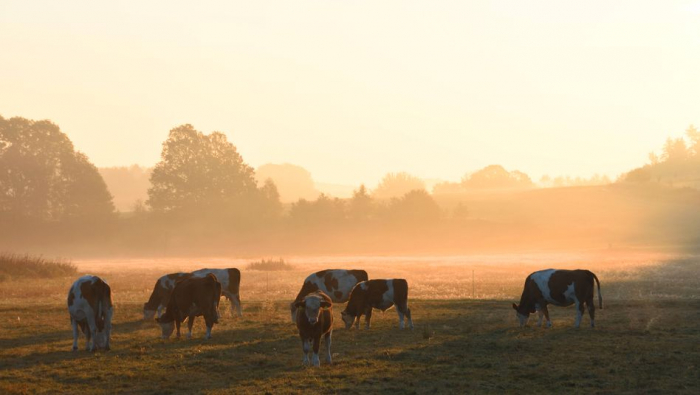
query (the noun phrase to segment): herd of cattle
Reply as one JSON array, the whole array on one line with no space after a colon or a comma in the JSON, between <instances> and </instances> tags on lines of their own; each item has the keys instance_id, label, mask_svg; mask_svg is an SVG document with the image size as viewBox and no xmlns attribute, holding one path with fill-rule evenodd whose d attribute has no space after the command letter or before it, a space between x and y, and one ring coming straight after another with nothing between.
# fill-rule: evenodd
<instances>
[{"instance_id":1,"label":"herd of cattle","mask_svg":"<svg viewBox=\"0 0 700 395\"><path fill-rule=\"evenodd\" d=\"M309 352L313 350L311 364L320 366L319 356L320 340L324 336L327 363L331 363L331 339L333 327L332 303L348 303L341 316L346 328L359 327L361 317L365 315L365 327L369 329L373 309L386 310L395 305L399 319L399 328L404 329L404 319L408 320L408 327L414 329L408 302L408 282L403 279L369 279L365 270L321 270L308 276L297 296L290 306L292 320L297 326L302 343L304 365L309 363ZM188 273L174 273L165 275L157 280L150 298L144 305L144 320L155 319L160 324L163 338L168 339L176 328L176 336L180 338L180 325L187 318L188 331L187 338L191 338L195 317L203 315L206 326L206 339L210 338L213 325L219 321L218 307L221 294L231 301L231 313L241 316L240 284L241 274L237 268L225 269L203 269ZM547 308L548 304L559 306L576 306L575 327L579 327L585 308L590 312L591 328L595 326L594 280L598 287L599 307L603 308L598 277L588 270L562 270L548 269L531 273L526 279L520 303L512 305L521 326L526 324L531 313L539 312L538 326L542 326L542 317L546 317L546 327L552 327ZM110 286L97 276L88 275L79 278L71 287L68 294L68 306L73 332L73 351L78 350L78 326L86 337L86 350L94 351L98 348L109 349L113 305Z\"/></svg>"}]
</instances>

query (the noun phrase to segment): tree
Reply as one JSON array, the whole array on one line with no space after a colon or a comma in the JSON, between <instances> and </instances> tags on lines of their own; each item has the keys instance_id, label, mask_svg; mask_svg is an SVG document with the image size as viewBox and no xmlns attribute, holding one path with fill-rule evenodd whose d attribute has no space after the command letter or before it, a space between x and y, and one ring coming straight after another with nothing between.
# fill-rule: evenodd
<instances>
[{"instance_id":1,"label":"tree","mask_svg":"<svg viewBox=\"0 0 700 395\"><path fill-rule=\"evenodd\" d=\"M389 205L388 210L391 221L397 223L408 223L412 225L425 225L432 224L438 221L441 216L441 212L440 208L433 198L424 190L417 189L409 192L402 197L392 199Z\"/></svg>"},{"instance_id":2,"label":"tree","mask_svg":"<svg viewBox=\"0 0 700 395\"><path fill-rule=\"evenodd\" d=\"M528 175L519 171L515 171L509 172L500 165L490 165L468 176L463 177L462 184L465 188L472 189L495 189L518 188L529 188L534 185Z\"/></svg>"},{"instance_id":3,"label":"tree","mask_svg":"<svg viewBox=\"0 0 700 395\"><path fill-rule=\"evenodd\" d=\"M364 184L362 184L358 189L353 192L353 195L348 204L348 215L350 219L357 221L364 221L374 216L374 202L372 198L369 194Z\"/></svg>"},{"instance_id":4,"label":"tree","mask_svg":"<svg viewBox=\"0 0 700 395\"><path fill-rule=\"evenodd\" d=\"M287 202L293 202L299 199L315 199L321 194L316 188L310 172L300 166L289 164L265 164L257 168L257 177L259 181L271 179L278 188L281 200Z\"/></svg>"},{"instance_id":5,"label":"tree","mask_svg":"<svg viewBox=\"0 0 700 395\"><path fill-rule=\"evenodd\" d=\"M280 200L280 194L273 180L268 178L260 189L263 207L262 208L263 214L269 219L278 219L282 214L282 204Z\"/></svg>"},{"instance_id":6,"label":"tree","mask_svg":"<svg viewBox=\"0 0 700 395\"><path fill-rule=\"evenodd\" d=\"M346 206L343 200L336 198L331 198L322 194L314 201L309 201L302 199L292 204L289 215L292 222L301 225L333 225L338 226L346 219Z\"/></svg>"},{"instance_id":7,"label":"tree","mask_svg":"<svg viewBox=\"0 0 700 395\"><path fill-rule=\"evenodd\" d=\"M152 172L147 204L157 213L206 213L222 215L242 215L259 197L253 169L244 162L241 156L223 133L216 132L206 135L195 130L190 124L171 129L168 139L163 143L161 159Z\"/></svg>"},{"instance_id":8,"label":"tree","mask_svg":"<svg viewBox=\"0 0 700 395\"><path fill-rule=\"evenodd\" d=\"M688 149L683 138L673 139L669 137L666 141L663 148L662 159L667 162L679 162L687 159L689 155Z\"/></svg>"},{"instance_id":9,"label":"tree","mask_svg":"<svg viewBox=\"0 0 700 395\"><path fill-rule=\"evenodd\" d=\"M376 199L389 199L395 197L400 197L413 190L425 190L425 184L421 179L404 172L398 173L390 173L385 176L371 195Z\"/></svg>"},{"instance_id":10,"label":"tree","mask_svg":"<svg viewBox=\"0 0 700 395\"><path fill-rule=\"evenodd\" d=\"M696 157L700 156L700 131L691 124L686 131L686 135L690 143L689 147L688 147L691 154Z\"/></svg>"},{"instance_id":11,"label":"tree","mask_svg":"<svg viewBox=\"0 0 700 395\"><path fill-rule=\"evenodd\" d=\"M7 119L0 117L0 215L13 217L18 220L29 219L44 221L56 221L91 222L113 219L114 209L112 199L101 176L85 155L75 150L71 141L56 125L49 121L33 121L18 117Z\"/></svg>"}]
</instances>

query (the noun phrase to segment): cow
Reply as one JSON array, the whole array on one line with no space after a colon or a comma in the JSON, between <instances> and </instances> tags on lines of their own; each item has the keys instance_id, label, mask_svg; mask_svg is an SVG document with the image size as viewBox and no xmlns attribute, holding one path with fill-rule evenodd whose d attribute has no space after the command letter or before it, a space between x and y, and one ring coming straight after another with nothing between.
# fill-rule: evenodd
<instances>
[{"instance_id":1,"label":"cow","mask_svg":"<svg viewBox=\"0 0 700 395\"><path fill-rule=\"evenodd\" d=\"M113 313L113 307L110 286L98 276L86 275L76 280L68 291L67 303L73 332L73 342L72 351L78 351L78 326L86 337L86 350L95 352L97 348L110 349L111 322Z\"/></svg>"},{"instance_id":2,"label":"cow","mask_svg":"<svg viewBox=\"0 0 700 395\"><path fill-rule=\"evenodd\" d=\"M181 273L173 273L165 275L159 278L156 283L149 299L144 305L144 320L152 320L157 312L157 317L162 317L162 310L166 308L171 295L177 281L191 276L190 273Z\"/></svg>"},{"instance_id":3,"label":"cow","mask_svg":"<svg viewBox=\"0 0 700 395\"><path fill-rule=\"evenodd\" d=\"M296 323L302 343L303 357L303 364L308 366L309 362L308 354L311 350L311 344L313 341L313 349L312 364L317 367L320 367L319 353L321 336L324 336L326 347L326 359L329 364L332 364L331 349L331 340L333 323L332 306L332 302L331 298L321 291L317 291L308 294L300 300L295 302L296 308Z\"/></svg>"},{"instance_id":4,"label":"cow","mask_svg":"<svg viewBox=\"0 0 700 395\"><path fill-rule=\"evenodd\" d=\"M358 282L369 280L366 270L327 269L309 275L305 280L300 291L294 301L290 304L291 316L292 322L296 322L296 303L302 300L306 295L319 290L323 292L330 297L333 303L345 303L348 299L352 290Z\"/></svg>"},{"instance_id":5,"label":"cow","mask_svg":"<svg viewBox=\"0 0 700 395\"><path fill-rule=\"evenodd\" d=\"M587 306L591 322L591 327L595 327L594 280L597 284L598 290L599 307L603 309L602 295L600 291L600 284L596 275L588 270L565 270L547 269L532 273L526 279L522 295L519 304L512 304L521 327L527 324L530 314L537 311L539 315L538 327L541 327L543 314L546 318L546 328L552 327L547 307L548 303L558 306L570 306L575 303L576 309L576 317L574 327L579 328L584 311L584 305Z\"/></svg>"},{"instance_id":6,"label":"cow","mask_svg":"<svg viewBox=\"0 0 700 395\"><path fill-rule=\"evenodd\" d=\"M204 277L189 277L177 282L171 296L164 314L155 320L161 325L163 339L167 339L173 334L173 321L177 329L177 337L180 338L180 324L188 317L188 330L187 339L191 338L194 321L196 316L204 316L206 327L206 339L210 339L213 325L218 322L218 308L221 292L221 284L211 272Z\"/></svg>"},{"instance_id":7,"label":"cow","mask_svg":"<svg viewBox=\"0 0 700 395\"><path fill-rule=\"evenodd\" d=\"M384 311L395 305L398 313L400 329L404 329L404 315L408 320L408 325L413 330L413 324L411 316L411 312L407 305L408 285L406 279L373 279L375 280L364 281L357 284L352 291L346 308L341 314L347 330L351 327L354 321L356 328L359 328L360 317L364 314L366 330L370 328L371 322L372 309L375 308Z\"/></svg>"},{"instance_id":8,"label":"cow","mask_svg":"<svg viewBox=\"0 0 700 395\"><path fill-rule=\"evenodd\" d=\"M220 283L222 293L230 302L230 307L231 315L234 316L234 304L236 308L238 317L242 317L242 313L240 295L239 291L240 287L241 274L239 270L235 268L219 269L210 269L206 268L195 271L190 274L194 277L201 278L209 274L213 274Z\"/></svg>"}]
</instances>

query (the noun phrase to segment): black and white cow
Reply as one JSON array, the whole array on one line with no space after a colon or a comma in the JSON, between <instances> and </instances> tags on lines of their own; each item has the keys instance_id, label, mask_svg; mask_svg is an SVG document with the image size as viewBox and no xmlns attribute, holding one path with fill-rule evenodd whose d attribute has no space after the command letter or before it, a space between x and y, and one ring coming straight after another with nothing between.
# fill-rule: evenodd
<instances>
[{"instance_id":1,"label":"black and white cow","mask_svg":"<svg viewBox=\"0 0 700 395\"><path fill-rule=\"evenodd\" d=\"M591 327L595 327L594 280L597 284L598 288L599 307L603 309L602 298L599 280L595 274L587 270L564 270L548 269L532 273L526 279L523 292L519 304L512 305L521 326L527 325L530 313L539 313L538 326L541 326L543 314L546 318L546 327L552 327L547 307L548 303L558 306L570 306L575 303L576 311L575 327L579 328L585 305L588 309L591 321Z\"/></svg>"},{"instance_id":2,"label":"black and white cow","mask_svg":"<svg viewBox=\"0 0 700 395\"><path fill-rule=\"evenodd\" d=\"M218 322L218 308L221 292L221 284L214 275L210 273L203 277L189 277L177 282L171 296L164 314L155 320L161 325L162 333L162 338L167 339L172 335L173 330L177 328L176 336L180 338L180 326L186 317L188 321L188 339L192 338L192 328L196 316L204 316L206 327L205 339L210 339L213 325Z\"/></svg>"},{"instance_id":3,"label":"black and white cow","mask_svg":"<svg viewBox=\"0 0 700 395\"><path fill-rule=\"evenodd\" d=\"M319 353L321 336L323 336L326 344L326 359L329 364L332 363L331 350L331 340L333 324L332 301L327 295L320 291L316 291L307 295L295 303L297 307L296 314L296 323L302 343L303 357L303 365L309 364L309 354L313 349L312 364L317 367L320 366Z\"/></svg>"},{"instance_id":4,"label":"black and white cow","mask_svg":"<svg viewBox=\"0 0 700 395\"><path fill-rule=\"evenodd\" d=\"M369 330L372 312L374 308L384 311L395 305L398 313L400 329L404 329L404 315L408 320L409 327L413 330L413 324L411 316L411 312L407 305L408 285L406 279L373 279L375 280L364 281L356 285L352 291L346 308L341 314L347 330L350 328L354 321L356 328L359 328L359 322L362 315L365 315L365 326Z\"/></svg>"},{"instance_id":5,"label":"black and white cow","mask_svg":"<svg viewBox=\"0 0 700 395\"><path fill-rule=\"evenodd\" d=\"M333 303L345 303L348 299L353 288L361 281L367 281L368 277L367 272L363 270L327 269L309 275L305 280L302 287L294 301L290 304L291 316L292 322L296 322L296 303L302 300L307 295L313 292L321 291L329 297Z\"/></svg>"},{"instance_id":6,"label":"black and white cow","mask_svg":"<svg viewBox=\"0 0 700 395\"><path fill-rule=\"evenodd\" d=\"M98 348L110 349L111 322L113 313L113 307L110 286L97 276L87 275L75 280L68 293L67 303L74 337L72 350L76 351L78 347L78 326L86 336L86 350L94 351Z\"/></svg>"}]
</instances>

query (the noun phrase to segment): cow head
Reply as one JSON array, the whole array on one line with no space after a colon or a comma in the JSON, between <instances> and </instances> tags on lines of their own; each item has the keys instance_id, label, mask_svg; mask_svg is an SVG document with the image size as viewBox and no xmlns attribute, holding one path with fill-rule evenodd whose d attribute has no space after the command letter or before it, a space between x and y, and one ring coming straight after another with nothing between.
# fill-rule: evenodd
<instances>
[{"instance_id":1,"label":"cow head","mask_svg":"<svg viewBox=\"0 0 700 395\"><path fill-rule=\"evenodd\" d=\"M156 311L148 308L148 303L145 303L143 313L144 311L144 321L147 321L152 319L155 317Z\"/></svg>"},{"instance_id":2,"label":"cow head","mask_svg":"<svg viewBox=\"0 0 700 395\"><path fill-rule=\"evenodd\" d=\"M106 332L107 331L104 330L100 331L96 331L93 341L96 347L97 348L102 349L106 349L107 341L107 337Z\"/></svg>"},{"instance_id":3,"label":"cow head","mask_svg":"<svg viewBox=\"0 0 700 395\"><path fill-rule=\"evenodd\" d=\"M354 315L347 311L347 309L341 312L341 317L343 321L345 324L346 329L350 329L356 318Z\"/></svg>"},{"instance_id":4,"label":"cow head","mask_svg":"<svg viewBox=\"0 0 700 395\"><path fill-rule=\"evenodd\" d=\"M518 320L521 327L525 326L527 323L529 319L530 313L531 312L525 309L524 309L517 305L518 304L513 303L512 306L516 313L516 316Z\"/></svg>"},{"instance_id":5,"label":"cow head","mask_svg":"<svg viewBox=\"0 0 700 395\"><path fill-rule=\"evenodd\" d=\"M174 326L174 321L165 322L164 316L160 318L156 318L156 323L157 321L160 325L162 330L162 336L160 336L164 339L168 339L172 334L174 330L175 324Z\"/></svg>"},{"instance_id":6,"label":"cow head","mask_svg":"<svg viewBox=\"0 0 700 395\"><path fill-rule=\"evenodd\" d=\"M332 307L332 302L328 296L319 292L319 293L307 295L303 300L293 303L297 309L301 308L304 309L297 313L297 317L301 314L303 314L310 324L314 325L319 321L319 317L322 309Z\"/></svg>"}]
</instances>

